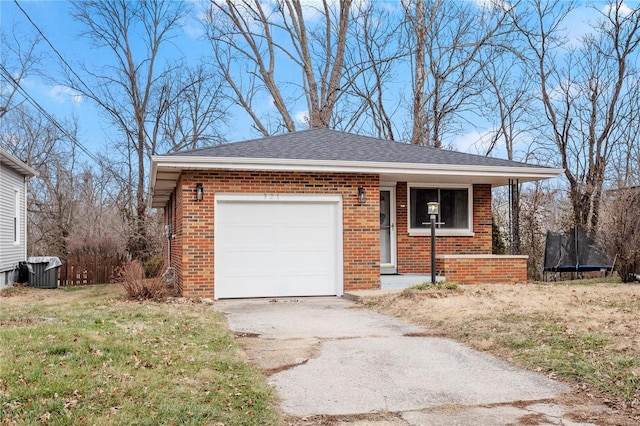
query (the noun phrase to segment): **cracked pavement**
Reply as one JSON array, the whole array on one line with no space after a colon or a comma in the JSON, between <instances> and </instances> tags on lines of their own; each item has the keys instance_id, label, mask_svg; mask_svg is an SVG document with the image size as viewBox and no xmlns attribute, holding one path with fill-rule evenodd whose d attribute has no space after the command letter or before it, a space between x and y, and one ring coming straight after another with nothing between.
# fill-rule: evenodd
<instances>
[{"instance_id":1,"label":"cracked pavement","mask_svg":"<svg viewBox=\"0 0 640 426\"><path fill-rule=\"evenodd\" d=\"M358 308L355 304L343 298L251 299L215 301L214 307L226 316L230 327L245 350L248 359L263 371L280 396L280 406L292 424L303 425L317 424L386 426L391 425L593 425L577 420L589 417L583 413L591 410L607 410L603 407L566 406L559 402L561 396L571 390L568 386L540 374L522 370L492 356L471 349L452 340L429 335L429 331L388 316Z\"/></svg>"}]
</instances>

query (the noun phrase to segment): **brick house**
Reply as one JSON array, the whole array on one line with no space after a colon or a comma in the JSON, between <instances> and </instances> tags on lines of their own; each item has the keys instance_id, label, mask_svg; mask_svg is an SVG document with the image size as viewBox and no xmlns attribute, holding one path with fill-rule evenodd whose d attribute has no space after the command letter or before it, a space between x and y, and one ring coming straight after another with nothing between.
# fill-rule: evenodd
<instances>
[{"instance_id":1,"label":"brick house","mask_svg":"<svg viewBox=\"0 0 640 426\"><path fill-rule=\"evenodd\" d=\"M310 130L152 157L150 206L164 210L168 262L183 296L216 298L340 295L349 290L379 288L380 274L430 273L430 231L426 203L432 201L441 203L436 236L437 269L446 279L461 283L494 282L514 283L526 280L526 256L492 256L491 213L491 188L513 181L524 182L556 177L562 170L534 165L377 139L325 129Z\"/></svg>"}]
</instances>

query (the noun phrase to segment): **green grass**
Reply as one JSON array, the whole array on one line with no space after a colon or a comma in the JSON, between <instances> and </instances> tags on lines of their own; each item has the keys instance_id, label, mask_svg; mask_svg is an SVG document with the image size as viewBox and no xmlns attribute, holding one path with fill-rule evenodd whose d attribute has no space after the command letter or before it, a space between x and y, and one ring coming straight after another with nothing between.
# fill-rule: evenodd
<instances>
[{"instance_id":1,"label":"green grass","mask_svg":"<svg viewBox=\"0 0 640 426\"><path fill-rule=\"evenodd\" d=\"M415 285L409 288L409 290L425 291L434 290L458 290L458 284L454 282L438 281L434 284L428 281L420 284Z\"/></svg>"},{"instance_id":2,"label":"green grass","mask_svg":"<svg viewBox=\"0 0 640 426\"><path fill-rule=\"evenodd\" d=\"M637 375L640 370L640 355L628 351L613 348L612 342L605 336L594 332L578 333L562 325L561 319L538 322L534 317L522 315L507 314L499 318L500 322L510 326L503 329L497 328L496 339L499 346L509 351L509 356L520 366L570 379L580 383L588 383L608 394L626 401L632 401L640 396L640 379ZM460 338L469 337L461 333Z\"/></svg>"},{"instance_id":3,"label":"green grass","mask_svg":"<svg viewBox=\"0 0 640 426\"><path fill-rule=\"evenodd\" d=\"M139 303L126 302L114 297L113 287L92 286L54 291L57 304L47 300L46 291L33 289L11 297L0 297L0 343L0 406L3 424L93 424L97 425L118 424L192 424L260 425L281 424L281 417L276 407L274 393L258 370L245 362L222 317L209 306L190 303L181 304ZM21 323L16 320L36 317L48 320ZM25 296L31 303L22 303Z\"/></svg>"}]
</instances>

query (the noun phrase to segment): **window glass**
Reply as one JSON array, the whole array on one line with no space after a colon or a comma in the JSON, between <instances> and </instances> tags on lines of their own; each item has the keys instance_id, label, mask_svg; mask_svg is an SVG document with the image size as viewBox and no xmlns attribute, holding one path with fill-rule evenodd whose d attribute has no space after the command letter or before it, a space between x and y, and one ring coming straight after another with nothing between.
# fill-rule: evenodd
<instances>
[{"instance_id":1,"label":"window glass","mask_svg":"<svg viewBox=\"0 0 640 426\"><path fill-rule=\"evenodd\" d=\"M20 224L19 220L20 214L20 198L18 190L14 190L14 212L13 229L14 243L17 244L20 242L19 236L19 230Z\"/></svg>"},{"instance_id":2,"label":"window glass","mask_svg":"<svg viewBox=\"0 0 640 426\"><path fill-rule=\"evenodd\" d=\"M430 218L427 211L427 203L435 201L440 203L440 213L436 220L439 223L438 228L451 229L469 229L469 189L455 188L426 188L414 187L410 189L410 228L430 228Z\"/></svg>"},{"instance_id":3,"label":"window glass","mask_svg":"<svg viewBox=\"0 0 640 426\"><path fill-rule=\"evenodd\" d=\"M443 228L450 228L455 229L468 228L468 189L440 189L440 222L445 222L440 226Z\"/></svg>"},{"instance_id":4,"label":"window glass","mask_svg":"<svg viewBox=\"0 0 640 426\"><path fill-rule=\"evenodd\" d=\"M410 206L411 228L425 228L429 227L430 220L427 209L427 203L430 202L438 201L438 190L429 188L411 188L410 193L410 200L411 204Z\"/></svg>"}]
</instances>

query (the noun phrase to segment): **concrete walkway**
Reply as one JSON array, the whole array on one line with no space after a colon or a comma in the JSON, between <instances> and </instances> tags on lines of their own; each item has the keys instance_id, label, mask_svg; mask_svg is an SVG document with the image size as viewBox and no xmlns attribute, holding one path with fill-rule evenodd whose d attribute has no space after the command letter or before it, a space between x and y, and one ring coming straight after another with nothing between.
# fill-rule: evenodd
<instances>
[{"instance_id":1,"label":"concrete walkway","mask_svg":"<svg viewBox=\"0 0 640 426\"><path fill-rule=\"evenodd\" d=\"M567 418L568 409L548 401L571 389L540 374L522 370L496 358L473 350L452 340L430 336L427 330L403 322L397 319L356 307L352 302L338 298L300 298L302 299L236 300L216 301L214 307L226 315L230 326L246 350L249 359L265 371L281 398L281 408L285 413L298 418L320 415L347 416L337 424L400 425L496 425L516 424L534 415L545 424L578 425Z\"/></svg>"}]
</instances>

